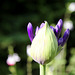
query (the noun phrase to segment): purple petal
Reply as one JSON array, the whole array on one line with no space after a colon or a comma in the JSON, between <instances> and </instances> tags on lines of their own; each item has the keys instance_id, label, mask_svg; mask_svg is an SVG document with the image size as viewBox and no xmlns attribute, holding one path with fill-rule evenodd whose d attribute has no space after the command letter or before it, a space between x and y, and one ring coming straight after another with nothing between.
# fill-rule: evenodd
<instances>
[{"instance_id":1,"label":"purple petal","mask_svg":"<svg viewBox=\"0 0 75 75\"><path fill-rule=\"evenodd\" d=\"M53 31L54 33L54 28L55 27L51 26L50 27Z\"/></svg>"},{"instance_id":2,"label":"purple petal","mask_svg":"<svg viewBox=\"0 0 75 75\"><path fill-rule=\"evenodd\" d=\"M39 27L37 25L35 32L35 37L38 32L39 30Z\"/></svg>"},{"instance_id":3,"label":"purple petal","mask_svg":"<svg viewBox=\"0 0 75 75\"><path fill-rule=\"evenodd\" d=\"M57 37L57 39L60 35L62 29L63 23L62 19L60 19L55 27L55 33Z\"/></svg>"},{"instance_id":4,"label":"purple petal","mask_svg":"<svg viewBox=\"0 0 75 75\"><path fill-rule=\"evenodd\" d=\"M56 29L52 26L49 27L53 30L53 31L58 41L57 35L58 33L57 34L57 29Z\"/></svg>"},{"instance_id":5,"label":"purple petal","mask_svg":"<svg viewBox=\"0 0 75 75\"><path fill-rule=\"evenodd\" d=\"M59 38L58 42L58 46L62 44L63 42L63 38Z\"/></svg>"},{"instance_id":6,"label":"purple petal","mask_svg":"<svg viewBox=\"0 0 75 75\"><path fill-rule=\"evenodd\" d=\"M57 25L56 24L55 29L54 31L57 38L59 37L59 26Z\"/></svg>"},{"instance_id":7,"label":"purple petal","mask_svg":"<svg viewBox=\"0 0 75 75\"><path fill-rule=\"evenodd\" d=\"M60 32L61 32L63 24L63 23L62 19L60 19L57 24L59 26Z\"/></svg>"},{"instance_id":8,"label":"purple petal","mask_svg":"<svg viewBox=\"0 0 75 75\"><path fill-rule=\"evenodd\" d=\"M69 37L70 32L69 29L67 29L64 34L63 37L63 41L62 46L65 44Z\"/></svg>"},{"instance_id":9,"label":"purple petal","mask_svg":"<svg viewBox=\"0 0 75 75\"><path fill-rule=\"evenodd\" d=\"M27 27L28 35L30 39L31 43L34 37L32 24L29 22Z\"/></svg>"},{"instance_id":10,"label":"purple petal","mask_svg":"<svg viewBox=\"0 0 75 75\"><path fill-rule=\"evenodd\" d=\"M46 23L42 23L40 26L41 29L45 24Z\"/></svg>"}]
</instances>

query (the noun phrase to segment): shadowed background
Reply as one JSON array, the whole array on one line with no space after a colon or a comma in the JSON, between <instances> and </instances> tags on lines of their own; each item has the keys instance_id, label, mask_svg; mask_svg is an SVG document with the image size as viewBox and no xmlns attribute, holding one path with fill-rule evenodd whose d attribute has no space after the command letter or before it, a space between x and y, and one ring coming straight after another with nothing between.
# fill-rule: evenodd
<instances>
[{"instance_id":1,"label":"shadowed background","mask_svg":"<svg viewBox=\"0 0 75 75\"><path fill-rule=\"evenodd\" d=\"M7 0L2 0L2 2L0 2L0 74L2 75L6 75L10 74L10 72L8 68L9 67L6 63L6 60L8 56L8 46L12 45L14 49L14 52L19 54L19 55L21 59L21 61L20 62L16 64L17 68L18 75L27 75L27 66L26 68L27 61L26 46L31 43L28 36L27 31L27 25L30 21L32 24L35 32L35 29L38 24L39 27L41 23L45 21L48 21L49 24L53 24L53 23L57 24L58 20L61 19L64 21L65 17L66 10L66 6L68 2L74 2L75 0L71 1L73 0L54 0L56 1L50 0L11 0L13 1ZM66 67L69 63L69 59L71 55L70 52L71 47L72 48L75 48L75 41L74 43L75 35L75 29L74 29L70 32L70 36L67 44L67 52L66 61L67 59ZM33 75L38 75L39 73L39 65L33 61L32 64L32 71ZM73 23L73 24L75 28L75 12L73 12L72 14L71 12L70 18ZM74 50L75 52L75 49Z\"/></svg>"}]
</instances>

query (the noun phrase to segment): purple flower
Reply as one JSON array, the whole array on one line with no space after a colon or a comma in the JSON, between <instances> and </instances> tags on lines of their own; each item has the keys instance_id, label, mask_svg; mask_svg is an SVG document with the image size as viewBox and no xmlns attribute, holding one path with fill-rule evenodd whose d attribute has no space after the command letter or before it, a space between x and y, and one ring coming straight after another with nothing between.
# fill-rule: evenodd
<instances>
[{"instance_id":1,"label":"purple flower","mask_svg":"<svg viewBox=\"0 0 75 75\"><path fill-rule=\"evenodd\" d=\"M59 38L63 25L63 23L62 19L60 19L55 27L51 26L50 27L53 31L54 32L58 42L58 47L59 45L63 46L66 42L68 38L70 33L69 29L66 30L62 38ZM27 28L28 33L31 43L34 38L33 29L33 28L31 23L29 21ZM42 23L39 28L37 25L35 32L35 36L36 36L40 28L41 29L45 24L46 23Z\"/></svg>"},{"instance_id":2,"label":"purple flower","mask_svg":"<svg viewBox=\"0 0 75 75\"><path fill-rule=\"evenodd\" d=\"M29 22L27 28L28 33L31 43L34 37L32 24Z\"/></svg>"},{"instance_id":3,"label":"purple flower","mask_svg":"<svg viewBox=\"0 0 75 75\"><path fill-rule=\"evenodd\" d=\"M32 24L29 22L27 28L28 35L31 42L32 42L33 38L34 40L33 28ZM41 29L45 24L46 23L42 23L40 26L40 28L37 26L35 32L35 37L37 33L38 33L39 29Z\"/></svg>"},{"instance_id":4,"label":"purple flower","mask_svg":"<svg viewBox=\"0 0 75 75\"><path fill-rule=\"evenodd\" d=\"M55 27L55 28L51 26L50 27L54 32L57 38L59 38L59 36L61 32L63 24L62 19L60 19Z\"/></svg>"},{"instance_id":5,"label":"purple flower","mask_svg":"<svg viewBox=\"0 0 75 75\"><path fill-rule=\"evenodd\" d=\"M62 19L60 19L55 27L55 28L52 26L49 27L52 29L56 36L58 43L58 47L59 45L63 46L66 42L68 39L70 32L68 28L64 33L63 37L59 38L63 25L63 23Z\"/></svg>"},{"instance_id":6,"label":"purple flower","mask_svg":"<svg viewBox=\"0 0 75 75\"><path fill-rule=\"evenodd\" d=\"M70 32L68 28L64 33L63 38L63 43L62 41L61 46L63 46L65 44L69 37Z\"/></svg>"}]
</instances>

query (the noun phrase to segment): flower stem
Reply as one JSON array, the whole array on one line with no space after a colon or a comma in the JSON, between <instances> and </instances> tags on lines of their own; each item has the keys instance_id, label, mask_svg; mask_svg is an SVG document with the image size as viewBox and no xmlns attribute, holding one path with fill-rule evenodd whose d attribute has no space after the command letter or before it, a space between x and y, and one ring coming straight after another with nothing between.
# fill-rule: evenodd
<instances>
[{"instance_id":1,"label":"flower stem","mask_svg":"<svg viewBox=\"0 0 75 75\"><path fill-rule=\"evenodd\" d=\"M31 64L32 60L32 59L29 55L27 58L27 75L32 75L32 62Z\"/></svg>"},{"instance_id":2,"label":"flower stem","mask_svg":"<svg viewBox=\"0 0 75 75\"><path fill-rule=\"evenodd\" d=\"M40 75L45 75L45 65L41 65L40 63Z\"/></svg>"},{"instance_id":3,"label":"flower stem","mask_svg":"<svg viewBox=\"0 0 75 75\"><path fill-rule=\"evenodd\" d=\"M12 75L17 75L16 65L12 66L9 66L9 71L10 71Z\"/></svg>"}]
</instances>

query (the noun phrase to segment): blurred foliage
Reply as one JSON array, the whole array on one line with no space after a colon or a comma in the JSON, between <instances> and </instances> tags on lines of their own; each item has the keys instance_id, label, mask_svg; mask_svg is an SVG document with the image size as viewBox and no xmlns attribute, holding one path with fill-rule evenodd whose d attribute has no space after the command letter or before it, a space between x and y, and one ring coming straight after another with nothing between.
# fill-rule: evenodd
<instances>
[{"instance_id":1,"label":"blurred foliage","mask_svg":"<svg viewBox=\"0 0 75 75\"><path fill-rule=\"evenodd\" d=\"M17 68L16 66L18 73L18 75L25 75L27 74L27 70L26 68L27 60L26 47L29 43L30 45L30 41L28 37L27 30L27 26L28 22L31 22L33 24L34 30L37 25L40 26L40 25L43 21L47 20L49 24L55 23L55 25L60 18L64 20L64 15L66 11L66 6L67 2L70 2L75 1L75 0L54 0L56 1L50 0L2 0L0 3L0 74L2 75L6 75L10 74L8 67L10 67L6 64L6 60L8 55L8 46L11 45L14 47L14 52L18 53L21 58L21 62L20 62L16 64ZM75 47L75 43L74 41L75 37L74 33L75 35L75 30L71 31L70 37L68 42L67 49L67 63L66 67L68 65L70 56L71 56L70 51L71 48L74 47ZM38 64L33 61L32 64L32 71L33 75L37 74L38 75L39 73L39 68ZM75 28L75 13L74 11L71 15L71 18L70 18L73 22ZM69 74L72 75L74 74Z\"/></svg>"},{"instance_id":2,"label":"blurred foliage","mask_svg":"<svg viewBox=\"0 0 75 75\"><path fill-rule=\"evenodd\" d=\"M71 52L70 50L71 54L71 56L69 61L69 65L68 65L66 70L68 74L69 75L75 75L75 48L71 48Z\"/></svg>"}]
</instances>

